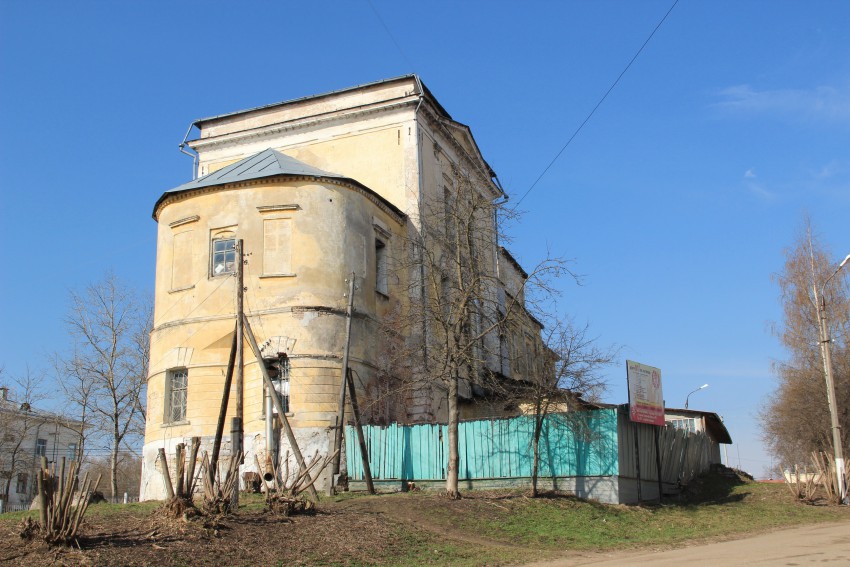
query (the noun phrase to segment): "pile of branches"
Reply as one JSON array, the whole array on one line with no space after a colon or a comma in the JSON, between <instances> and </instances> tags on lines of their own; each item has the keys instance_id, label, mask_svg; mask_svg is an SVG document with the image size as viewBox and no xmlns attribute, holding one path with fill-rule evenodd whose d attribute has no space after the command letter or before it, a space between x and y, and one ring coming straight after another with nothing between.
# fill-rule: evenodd
<instances>
[{"instance_id":1,"label":"pile of branches","mask_svg":"<svg viewBox=\"0 0 850 567\"><path fill-rule=\"evenodd\" d=\"M797 500L805 501L810 503L814 501L821 483L820 473L811 472L808 466L802 467L802 472L798 465L795 465L793 472L789 471L785 472L785 481L787 486Z\"/></svg>"},{"instance_id":2,"label":"pile of branches","mask_svg":"<svg viewBox=\"0 0 850 567\"><path fill-rule=\"evenodd\" d=\"M823 499L828 502L839 503L840 498L839 493L835 460L831 454L815 451L811 453L811 466L807 465L802 466L794 465L792 472L789 468L784 474L786 484L796 499L809 503L814 503L819 500L818 493L823 492ZM845 477L850 472L850 468L845 464Z\"/></svg>"},{"instance_id":3,"label":"pile of branches","mask_svg":"<svg viewBox=\"0 0 850 567\"><path fill-rule=\"evenodd\" d=\"M173 482L164 448L159 448L159 457L167 498L162 510L167 517L188 519L195 516L222 516L231 512L234 493L238 488L238 479L239 467L242 460L242 453L232 455L224 480L212 466L208 454L204 451L198 467L198 456L200 445L200 437L192 437L191 449L187 452L185 445L181 443L176 446L174 461L174 469L175 477ZM200 508L196 507L194 498L199 482L202 482L202 498Z\"/></svg>"},{"instance_id":4,"label":"pile of branches","mask_svg":"<svg viewBox=\"0 0 850 567\"><path fill-rule=\"evenodd\" d=\"M814 451L812 454L812 462L818 473L819 481L825 492L827 501L836 503L840 503L841 498L839 491L835 459L833 456L827 453ZM848 470L848 463L845 461L845 469L842 474L847 478Z\"/></svg>"},{"instance_id":5,"label":"pile of branches","mask_svg":"<svg viewBox=\"0 0 850 567\"><path fill-rule=\"evenodd\" d=\"M203 492L203 512L209 515L224 515L230 512L233 499L233 493L239 489L239 467L243 457L241 452L232 456L224 481L222 482L219 475L212 468L207 453L204 451L202 464Z\"/></svg>"},{"instance_id":6,"label":"pile of branches","mask_svg":"<svg viewBox=\"0 0 850 567\"><path fill-rule=\"evenodd\" d=\"M198 453L200 446L200 437L193 437L191 449L187 461L187 454L185 444L181 443L176 446L175 457L175 468L176 478L173 484L164 449L159 448L159 459L161 463L163 478L165 485L167 497L163 510L166 515L175 518L182 516L186 518L196 513L193 497L197 480L195 473Z\"/></svg>"},{"instance_id":7,"label":"pile of branches","mask_svg":"<svg viewBox=\"0 0 850 567\"><path fill-rule=\"evenodd\" d=\"M101 475L92 483L87 471L84 475L80 492L74 491L78 480L79 462L71 461L66 474L65 468L66 464L64 456L57 472L55 462L52 471L48 468L46 457L42 457L41 467L37 473L38 499L40 511L40 521L36 523L29 517L21 525L21 537L27 539L39 536L50 545L68 545L75 542L82 521L89 504L92 493L96 491L101 479Z\"/></svg>"},{"instance_id":8,"label":"pile of branches","mask_svg":"<svg viewBox=\"0 0 850 567\"><path fill-rule=\"evenodd\" d=\"M289 466L289 453L287 452L282 472L271 458L267 457L265 470L262 477L265 484L266 503L265 507L266 511L287 516L298 514L310 514L315 513L315 502L306 498L303 493L316 482L322 472L334 459L338 451L321 459L317 451L307 466L294 474L290 475ZM258 471L263 470L255 454L255 462Z\"/></svg>"}]
</instances>

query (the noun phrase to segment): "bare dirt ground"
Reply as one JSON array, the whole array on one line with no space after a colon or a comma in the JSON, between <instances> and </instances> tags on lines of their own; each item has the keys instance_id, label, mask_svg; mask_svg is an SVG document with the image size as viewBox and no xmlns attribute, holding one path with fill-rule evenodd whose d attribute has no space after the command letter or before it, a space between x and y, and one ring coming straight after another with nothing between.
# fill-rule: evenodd
<instances>
[{"instance_id":1,"label":"bare dirt ground","mask_svg":"<svg viewBox=\"0 0 850 567\"><path fill-rule=\"evenodd\" d=\"M51 548L39 541L24 541L19 536L18 523L0 521L0 563L32 566L63 565L343 565L406 564L397 552L417 548L419 543L441 540L451 529L439 521L445 514L445 507L488 506L485 499L468 498L457 502L439 498L423 498L415 508L398 504L403 495L385 495L379 498L357 498L323 502L315 515L286 517L258 510L243 510L224 518L169 519L152 509L139 509L137 513L122 513L118 515L88 514L78 548ZM470 548L470 562L474 563L475 547L509 547L501 543L457 533L450 541ZM440 564L440 549L426 551L432 556L410 556L410 561L419 564ZM433 507L441 508L440 514L428 512Z\"/></svg>"},{"instance_id":2,"label":"bare dirt ground","mask_svg":"<svg viewBox=\"0 0 850 567\"><path fill-rule=\"evenodd\" d=\"M116 518L93 516L87 519L84 534L80 539L79 548L50 548L38 541L24 542L18 537L15 525L2 527L0 534L0 562L11 562L23 565L310 565L333 562L336 558L324 552L332 548L334 555L365 559L394 543L393 529L377 515L330 509L311 516L285 518L258 511L246 511L218 520L169 520L155 513L146 512L137 516L121 516L119 525L115 525ZM365 545L362 533L369 533L369 545ZM356 524L357 530L349 529Z\"/></svg>"}]
</instances>

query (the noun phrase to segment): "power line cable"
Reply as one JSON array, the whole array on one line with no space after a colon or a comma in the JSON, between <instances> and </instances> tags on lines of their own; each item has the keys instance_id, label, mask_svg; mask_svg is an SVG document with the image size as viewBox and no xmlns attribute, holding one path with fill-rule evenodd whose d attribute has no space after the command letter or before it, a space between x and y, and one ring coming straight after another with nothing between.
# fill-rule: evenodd
<instances>
[{"instance_id":1,"label":"power line cable","mask_svg":"<svg viewBox=\"0 0 850 567\"><path fill-rule=\"evenodd\" d=\"M165 320L165 316L176 306L181 305L181 301L174 301L170 307L163 312L160 316L159 320L153 323L153 328L155 328ZM197 281L187 288L185 290L193 289L203 280L208 278L207 274L203 274ZM207 296L206 300L210 296Z\"/></svg>"},{"instance_id":2,"label":"power line cable","mask_svg":"<svg viewBox=\"0 0 850 567\"><path fill-rule=\"evenodd\" d=\"M514 211L519 205L528 195L545 175L587 123L617 85L638 57L678 3L680 0L674 0L674 2L649 35L623 70L618 76L598 102L585 118L563 146L537 178L534 182L513 207Z\"/></svg>"},{"instance_id":3,"label":"power line cable","mask_svg":"<svg viewBox=\"0 0 850 567\"><path fill-rule=\"evenodd\" d=\"M373 4L371 0L366 0L376 17L405 62L412 71L413 65L407 57L401 47L397 41Z\"/></svg>"}]
</instances>

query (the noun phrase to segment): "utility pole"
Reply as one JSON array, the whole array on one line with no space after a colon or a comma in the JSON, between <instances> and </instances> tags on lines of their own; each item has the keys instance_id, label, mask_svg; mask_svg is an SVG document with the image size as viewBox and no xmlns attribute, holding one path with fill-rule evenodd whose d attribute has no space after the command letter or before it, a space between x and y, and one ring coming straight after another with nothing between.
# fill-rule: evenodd
<instances>
[{"instance_id":1,"label":"utility pole","mask_svg":"<svg viewBox=\"0 0 850 567\"><path fill-rule=\"evenodd\" d=\"M235 415L232 421L231 433L232 439L231 445L233 457L242 459L244 429L243 422L244 378L244 356L243 352L244 334L244 310L243 306L244 288L244 239L238 239L236 249L236 327L235 380L236 384L235 403ZM239 497L240 479L236 478L231 504L233 509L238 508Z\"/></svg>"},{"instance_id":2,"label":"utility pole","mask_svg":"<svg viewBox=\"0 0 850 567\"><path fill-rule=\"evenodd\" d=\"M244 368L244 359L243 348L244 338L243 307L244 285L243 269L244 265L243 245L244 241L239 238L236 249L236 335L237 339L236 346L235 377L236 387L235 410L235 417L243 420L244 378L243 370Z\"/></svg>"},{"instance_id":3,"label":"utility pole","mask_svg":"<svg viewBox=\"0 0 850 567\"><path fill-rule=\"evenodd\" d=\"M838 412L830 349L831 340L829 335L826 317L826 310L825 297L817 298L817 288L815 287L815 296L818 303L820 345L824 368L831 422L835 464L837 480L837 488L839 503L843 503L847 497L844 473L844 462L841 438L841 428L838 418Z\"/></svg>"},{"instance_id":4,"label":"utility pole","mask_svg":"<svg viewBox=\"0 0 850 567\"><path fill-rule=\"evenodd\" d=\"M838 503L847 503L847 494L845 478L845 468L841 436L841 428L838 417L838 410L836 398L830 348L831 341L826 316L826 303L825 292L827 285L841 270L850 260L850 254L848 254L835 270L821 285L819 297L817 283L813 284L814 299L818 310L819 324L818 328L821 351L824 367L831 421L837 482Z\"/></svg>"},{"instance_id":5,"label":"utility pole","mask_svg":"<svg viewBox=\"0 0 850 567\"><path fill-rule=\"evenodd\" d=\"M328 495L332 497L334 488L333 483L334 475L339 474L341 457L341 450L342 436L344 425L344 414L349 356L352 317L353 311L353 302L355 286L355 273L352 273L349 280L348 303L346 313L346 330L342 364L339 397L337 426L335 430L334 443L333 449L335 454L331 478L328 488Z\"/></svg>"}]
</instances>

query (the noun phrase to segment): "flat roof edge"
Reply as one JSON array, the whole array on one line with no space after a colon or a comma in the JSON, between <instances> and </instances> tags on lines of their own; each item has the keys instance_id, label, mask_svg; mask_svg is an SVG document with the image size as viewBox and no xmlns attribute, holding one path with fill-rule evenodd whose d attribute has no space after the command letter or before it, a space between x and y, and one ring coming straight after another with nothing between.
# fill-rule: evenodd
<instances>
[{"instance_id":1,"label":"flat roof edge","mask_svg":"<svg viewBox=\"0 0 850 567\"><path fill-rule=\"evenodd\" d=\"M413 80L417 86L417 90L421 86L423 96L427 96L446 117L451 118L444 108L437 100L416 74L403 75L326 92L272 103L213 116L196 119L192 124L197 127L203 124L244 114L266 110L290 104L324 98L358 90L406 80Z\"/></svg>"}]
</instances>

